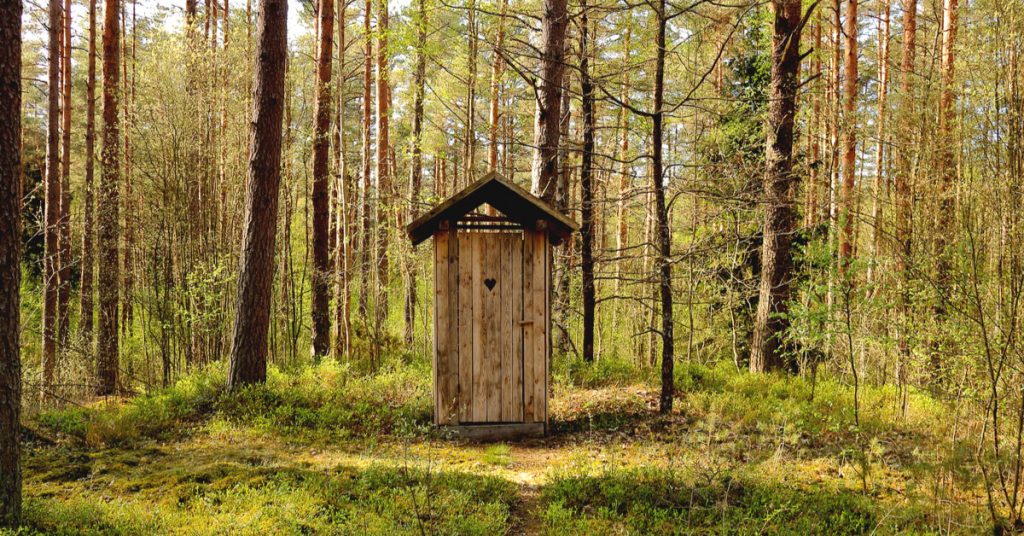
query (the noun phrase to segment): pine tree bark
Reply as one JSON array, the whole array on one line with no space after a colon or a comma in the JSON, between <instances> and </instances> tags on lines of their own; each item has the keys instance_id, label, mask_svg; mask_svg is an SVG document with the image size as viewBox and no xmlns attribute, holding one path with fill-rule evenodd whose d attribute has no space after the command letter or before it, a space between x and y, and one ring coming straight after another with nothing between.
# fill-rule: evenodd
<instances>
[{"instance_id":1,"label":"pine tree bark","mask_svg":"<svg viewBox=\"0 0 1024 536\"><path fill-rule=\"evenodd\" d=\"M761 274L758 304L754 321L749 368L751 372L760 373L783 368L786 364L784 336L789 327L787 315L793 266L792 241L796 223L794 192L798 183L798 177L793 171L793 141L800 68L800 46L802 25L800 0L772 0L773 25L771 71L766 148L766 169L764 178L765 218L761 256Z\"/></svg>"},{"instance_id":2,"label":"pine tree bark","mask_svg":"<svg viewBox=\"0 0 1024 536\"><path fill-rule=\"evenodd\" d=\"M21 34L22 0L0 1L0 41L6 44L0 48L0 527L16 527L20 520L22 479L20 465L21 394L20 327L22 185L21 138L21 57L22 43Z\"/></svg>"},{"instance_id":3,"label":"pine tree bark","mask_svg":"<svg viewBox=\"0 0 1024 536\"><path fill-rule=\"evenodd\" d=\"M467 185L472 183L475 177L476 128L475 124L476 116L476 107L477 63L478 43L476 15L476 0L468 0L467 13L467 68L465 129L463 138L464 144L464 169L465 181Z\"/></svg>"},{"instance_id":4,"label":"pine tree bark","mask_svg":"<svg viewBox=\"0 0 1024 536\"><path fill-rule=\"evenodd\" d=\"M910 357L910 346L908 341L909 295L909 267L912 251L913 221L912 217L913 203L911 188L911 151L908 137L904 136L903 143L895 145L895 174L894 178L895 200L895 238L897 249L895 257L898 291L897 306L899 317L897 324L897 381L900 386L904 385L907 365ZM914 116L913 76L915 67L916 49L916 22L917 0L903 0L903 45L901 61L900 106L900 114L904 122Z\"/></svg>"},{"instance_id":5,"label":"pine tree bark","mask_svg":"<svg viewBox=\"0 0 1024 536\"><path fill-rule=\"evenodd\" d=\"M318 23L319 34L317 60L317 84L315 102L315 127L313 143L313 175L312 196L313 218L313 265L311 306L312 322L312 354L315 361L330 352L330 317L329 313L331 273L329 243L330 222L328 196L329 188L329 156L331 120L331 91L334 9L333 0L319 0Z\"/></svg>"},{"instance_id":6,"label":"pine tree bark","mask_svg":"<svg viewBox=\"0 0 1024 536\"><path fill-rule=\"evenodd\" d=\"M564 44L568 20L566 0L543 0L541 74L537 96L534 132L534 148L532 166L531 192L549 203L554 204L557 193L557 186L559 171L559 130L565 50Z\"/></svg>"},{"instance_id":7,"label":"pine tree bark","mask_svg":"<svg viewBox=\"0 0 1024 536\"><path fill-rule=\"evenodd\" d=\"M659 0L657 9L658 25L656 47L656 54L652 140L652 189L654 193L657 230L659 289L661 305L661 334L662 344L660 413L667 414L671 412L674 398L674 326L671 267L671 238L665 191L666 186L663 167L664 93L665 63L666 59L667 0Z\"/></svg>"},{"instance_id":8,"label":"pine tree bark","mask_svg":"<svg viewBox=\"0 0 1024 536\"><path fill-rule=\"evenodd\" d=\"M855 189L857 129L856 108L858 94L857 19L858 0L847 0L846 17L844 23L844 42L843 123L842 184L840 202L840 217L839 266L841 277L845 277L854 257L854 231L856 216L856 193Z\"/></svg>"},{"instance_id":9,"label":"pine tree bark","mask_svg":"<svg viewBox=\"0 0 1024 536\"><path fill-rule=\"evenodd\" d=\"M104 10L103 57L103 141L101 155L102 171L97 210L99 263L98 267L99 321L97 337L98 385L98 395L112 395L118 388L119 320L118 310L120 281L119 274L119 189L120 175L119 88L120 51L119 0L105 0Z\"/></svg>"},{"instance_id":10,"label":"pine tree bark","mask_svg":"<svg viewBox=\"0 0 1024 536\"><path fill-rule=\"evenodd\" d=\"M346 16L347 2L341 2L337 11L337 20L338 42L337 46L338 70L336 79L337 93L337 135L335 148L337 164L336 170L341 208L336 214L335 224L338 237L335 254L336 272L336 294L335 317L336 333L334 347L334 356L338 361L351 350L350 308L350 288L354 243L353 215L355 207L354 201L352 179L349 173L346 149L347 141L345 129L347 116L345 106L347 100L346 87Z\"/></svg>"},{"instance_id":11,"label":"pine tree bark","mask_svg":"<svg viewBox=\"0 0 1024 536\"><path fill-rule=\"evenodd\" d=\"M580 39L580 52L581 108L583 124L583 143L581 159L580 184L581 188L581 257L583 324L582 356L584 361L591 363L594 359L594 342L596 295L594 275L594 203L593 162L595 143L594 87L590 75L589 67L590 45L588 41L590 29L587 0L581 0Z\"/></svg>"},{"instance_id":12,"label":"pine tree bark","mask_svg":"<svg viewBox=\"0 0 1024 536\"><path fill-rule=\"evenodd\" d=\"M389 260L388 251L389 234L388 216L396 208L393 184L391 180L389 129L391 96L390 87L388 35L389 29L388 0L377 0L377 10L376 83L376 160L378 191L378 246L377 263L379 299L375 309L380 319L386 317Z\"/></svg>"},{"instance_id":13,"label":"pine tree bark","mask_svg":"<svg viewBox=\"0 0 1024 536\"><path fill-rule=\"evenodd\" d=\"M61 160L60 211L58 228L59 268L58 299L58 351L66 352L69 340L69 310L71 283L71 268L72 264L70 241L70 170L71 160L70 156L72 109L71 88L71 0L64 0L61 22L61 75L60 79L61 91Z\"/></svg>"},{"instance_id":14,"label":"pine tree bark","mask_svg":"<svg viewBox=\"0 0 1024 536\"><path fill-rule=\"evenodd\" d=\"M955 152L955 142L952 129L954 96L955 54L955 43L958 26L958 0L944 0L943 5L942 33L940 65L942 75L938 114L938 158L940 180L938 193L939 201L935 247L937 262L936 281L940 294L935 307L935 314L940 321L945 319L948 313L944 302L949 296L952 284L950 251L947 251L950 242L949 237L954 231L955 215L955 183L957 179ZM933 378L938 382L944 381L944 360L942 344L938 344L929 351Z\"/></svg>"},{"instance_id":15,"label":"pine tree bark","mask_svg":"<svg viewBox=\"0 0 1024 536\"><path fill-rule=\"evenodd\" d=\"M819 185L821 181L821 139L822 111L820 91L814 91L812 98L812 113L809 122L808 135L810 142L809 169L809 176L806 189L807 193L805 216L805 225L810 228L819 224L821 220ZM816 16L814 27L814 57L812 61L813 75L816 81L822 74L822 20L820 10Z\"/></svg>"},{"instance_id":16,"label":"pine tree bark","mask_svg":"<svg viewBox=\"0 0 1024 536\"><path fill-rule=\"evenodd\" d=\"M60 0L50 0L48 7L48 48L47 141L44 192L44 239L45 245L43 279L44 289L42 326L43 340L42 368L44 389L48 390L53 383L56 369L58 328L59 245L59 229L61 194L59 125L60 121L60 44L62 4Z\"/></svg>"},{"instance_id":17,"label":"pine tree bark","mask_svg":"<svg viewBox=\"0 0 1024 536\"><path fill-rule=\"evenodd\" d=\"M287 60L287 0L259 0L257 27L257 63L253 86L253 116L250 129L248 175L246 183L245 227L241 253L237 295L237 305L228 376L228 388L236 388L248 384L265 382L266 377L267 345L271 300L282 152L282 123L284 108L285 65Z\"/></svg>"},{"instance_id":18,"label":"pine tree bark","mask_svg":"<svg viewBox=\"0 0 1024 536\"><path fill-rule=\"evenodd\" d=\"M872 221L871 257L867 272L867 281L869 285L876 282L883 226L883 198L888 190L885 175L886 151L887 147L886 138L888 79L890 20L890 0L880 0L878 40L878 88L876 129L877 135L875 161L876 171L873 184Z\"/></svg>"},{"instance_id":19,"label":"pine tree bark","mask_svg":"<svg viewBox=\"0 0 1024 536\"><path fill-rule=\"evenodd\" d=\"M89 20L86 99L85 168L83 201L82 248L80 291L80 309L79 330L81 338L87 345L91 345L94 325L93 281L95 267L93 247L95 230L94 224L95 124L96 51L96 0L88 0L88 14Z\"/></svg>"},{"instance_id":20,"label":"pine tree bark","mask_svg":"<svg viewBox=\"0 0 1024 536\"><path fill-rule=\"evenodd\" d=\"M426 56L425 52L427 19L426 0L418 0L418 12L415 16L416 32L416 55L413 86L414 90L410 183L409 222L417 217L421 201L422 179L422 130L424 107ZM412 254L408 258L408 265L406 269L408 276L405 305L405 323L404 338L407 343L412 342L415 322L417 277Z\"/></svg>"},{"instance_id":21,"label":"pine tree bark","mask_svg":"<svg viewBox=\"0 0 1024 536\"><path fill-rule=\"evenodd\" d=\"M505 29L505 22L508 0L501 0L495 42L493 50L491 70L491 93L489 115L488 172L496 172L498 168L498 135L501 116L499 112L499 105L501 97L501 80L504 70L504 61L502 55L504 51Z\"/></svg>"},{"instance_id":22,"label":"pine tree bark","mask_svg":"<svg viewBox=\"0 0 1024 536\"><path fill-rule=\"evenodd\" d=\"M361 190L361 243L360 254L361 276L358 309L360 318L367 319L370 282L373 274L371 263L373 240L371 194L372 185L371 168L371 138L370 129L372 118L372 90L373 38L371 23L373 0L366 0L364 7L364 56L361 134L361 162L363 186Z\"/></svg>"}]
</instances>

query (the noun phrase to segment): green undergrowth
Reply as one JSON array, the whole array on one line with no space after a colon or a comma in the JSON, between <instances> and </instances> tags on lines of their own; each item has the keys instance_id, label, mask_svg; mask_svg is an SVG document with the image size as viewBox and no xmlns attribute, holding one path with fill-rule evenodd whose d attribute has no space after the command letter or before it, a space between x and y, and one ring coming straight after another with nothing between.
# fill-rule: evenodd
<instances>
[{"instance_id":1,"label":"green undergrowth","mask_svg":"<svg viewBox=\"0 0 1024 536\"><path fill-rule=\"evenodd\" d=\"M56 534L360 534L500 534L506 532L510 510L517 497L515 485L503 479L482 475L377 464L362 467L341 464L324 468L293 459L286 453L244 448L223 448L218 452L156 448L141 450L109 449L88 454L65 449L49 449L28 457L29 493L25 509L25 533Z\"/></svg>"},{"instance_id":2,"label":"green undergrowth","mask_svg":"<svg viewBox=\"0 0 1024 536\"><path fill-rule=\"evenodd\" d=\"M910 505L894 506L848 490L804 489L794 486L723 475L704 475L687 478L682 471L663 469L611 470L600 475L560 474L543 490L544 509L542 515L547 533L554 534L788 534L795 535L818 534L840 535L927 532L932 523L926 508Z\"/></svg>"},{"instance_id":3,"label":"green undergrowth","mask_svg":"<svg viewBox=\"0 0 1024 536\"><path fill-rule=\"evenodd\" d=\"M957 502L980 494L969 445L949 442L947 406L923 393L911 393L903 413L894 389L861 385L857 402L859 423L855 422L853 389L843 379L749 374L728 363L713 366L679 363L675 376L676 399L672 414L658 414L659 386L655 372L608 358L595 364L561 363L556 367L550 404L552 435L544 440L475 446L431 432L430 366L423 360L394 359L368 373L331 360L285 370L271 367L266 384L227 393L223 363L190 375L170 387L139 396L47 411L35 416L28 425L39 432L26 449L26 533L86 534L309 534L508 534L546 532L553 534L808 534L971 533L984 525L984 512Z\"/></svg>"},{"instance_id":4,"label":"green undergrowth","mask_svg":"<svg viewBox=\"0 0 1024 536\"><path fill-rule=\"evenodd\" d=\"M331 360L286 372L271 366L266 384L247 387L229 392L224 388L225 368L221 363L187 376L170 387L124 401L101 401L85 407L78 406L44 411L35 418L43 430L82 441L93 447L125 446L146 440L169 440L188 436L212 418L280 434L308 434L325 437L358 437L370 435L398 433L416 433L430 422L431 408L429 404L429 370L421 365L385 366L375 374L353 375L346 366Z\"/></svg>"}]
</instances>

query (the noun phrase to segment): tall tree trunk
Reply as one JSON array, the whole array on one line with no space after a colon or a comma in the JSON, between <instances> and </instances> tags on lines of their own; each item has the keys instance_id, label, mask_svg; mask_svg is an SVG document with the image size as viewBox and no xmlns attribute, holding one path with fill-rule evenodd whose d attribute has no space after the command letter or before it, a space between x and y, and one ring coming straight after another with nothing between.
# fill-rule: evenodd
<instances>
[{"instance_id":1,"label":"tall tree trunk","mask_svg":"<svg viewBox=\"0 0 1024 536\"><path fill-rule=\"evenodd\" d=\"M361 134L361 162L363 186L361 190L361 228L360 233L362 241L360 251L361 263L361 284L358 308L360 317L365 321L367 317L370 283L373 273L371 265L372 249L372 238L371 191L372 187L371 166L371 138L370 129L372 118L372 89L373 35L371 29L371 23L373 0L366 0L364 8L364 59Z\"/></svg>"},{"instance_id":2,"label":"tall tree trunk","mask_svg":"<svg viewBox=\"0 0 1024 536\"><path fill-rule=\"evenodd\" d=\"M807 193L805 216L805 226L813 227L819 224L821 220L819 187L821 180L821 140L822 133L820 127L823 123L822 118L822 98L819 91L815 91L812 96L813 108L808 129L810 144L810 164L809 177L806 189ZM812 61L813 71L812 75L816 80L821 77L822 67L822 18L819 10L815 17L814 32L814 57ZM820 87L820 80L814 83Z\"/></svg>"},{"instance_id":3,"label":"tall tree trunk","mask_svg":"<svg viewBox=\"0 0 1024 536\"><path fill-rule=\"evenodd\" d=\"M64 0L61 34L61 152L60 212L58 230L59 264L58 307L57 313L58 323L58 341L59 351L66 352L69 338L69 309L72 265L70 241L70 157L72 108L71 91L72 87L71 70L71 0Z\"/></svg>"},{"instance_id":4,"label":"tall tree trunk","mask_svg":"<svg viewBox=\"0 0 1024 536\"><path fill-rule=\"evenodd\" d=\"M947 249L950 241L949 236L954 232L955 212L955 184L958 175L956 167L955 141L952 129L954 119L953 104L954 106L955 43L958 27L958 0L944 0L943 8L941 52L941 92L939 100L938 121L939 198L935 251L937 259L937 284L940 294L935 310L936 316L940 321L945 319L947 312L944 301L948 299L951 286L951 266L950 253ZM940 344L931 349L931 363L933 376L940 383L943 379L943 349Z\"/></svg>"},{"instance_id":5,"label":"tall tree trunk","mask_svg":"<svg viewBox=\"0 0 1024 536\"><path fill-rule=\"evenodd\" d=\"M6 44L0 48L0 527L18 527L21 515L20 424L21 402L20 322L21 232L22 165L21 160L21 32L22 0L12 0L0 3L0 41Z\"/></svg>"},{"instance_id":6,"label":"tall tree trunk","mask_svg":"<svg viewBox=\"0 0 1024 536\"><path fill-rule=\"evenodd\" d=\"M626 209L628 204L628 197L631 193L631 166L629 162L629 123L626 107L629 103L630 70L629 66L631 47L631 28L627 27L623 42L624 65L622 71L620 98L623 104L620 108L618 120L618 125L620 138L618 158L619 162L619 176L617 210L616 256L620 258L616 262L616 270L615 287L616 291L620 290L623 274L622 268L626 260L622 258L625 254L628 240L628 226Z\"/></svg>"},{"instance_id":7,"label":"tall tree trunk","mask_svg":"<svg viewBox=\"0 0 1024 536\"><path fill-rule=\"evenodd\" d=\"M246 183L245 227L240 259L235 325L228 375L228 388L266 381L267 337L269 325L282 153L282 124L284 101L285 66L287 59L287 0L260 0L257 27L257 62L253 85L253 105L250 131L248 175Z\"/></svg>"},{"instance_id":8,"label":"tall tree trunk","mask_svg":"<svg viewBox=\"0 0 1024 536\"><path fill-rule=\"evenodd\" d=\"M561 101L565 50L564 44L568 20L567 0L543 0L541 73L540 86L537 93L536 112L534 130L534 149L532 167L531 192L553 205L557 194L559 142L560 105Z\"/></svg>"},{"instance_id":9,"label":"tall tree trunk","mask_svg":"<svg viewBox=\"0 0 1024 536\"><path fill-rule=\"evenodd\" d=\"M104 12L103 57L103 116L102 175L97 210L99 263L98 270L99 312L99 326L97 338L98 395L109 395L117 390L119 359L119 319L118 312L120 280L119 275L119 184L120 180L119 83L120 51L119 0L105 0Z\"/></svg>"},{"instance_id":10,"label":"tall tree trunk","mask_svg":"<svg viewBox=\"0 0 1024 536\"><path fill-rule=\"evenodd\" d=\"M56 369L58 325L59 251L58 247L60 210L60 139L59 135L60 107L60 36L62 4L60 0L50 0L48 22L48 55L47 146L46 152L44 238L45 244L43 280L44 285L43 322L43 349L42 360L44 389L48 390L53 384Z\"/></svg>"},{"instance_id":11,"label":"tall tree trunk","mask_svg":"<svg viewBox=\"0 0 1024 536\"><path fill-rule=\"evenodd\" d=\"M318 21L319 35L317 59L317 84L315 102L315 127L313 145L313 175L312 196L313 218L313 263L311 308L312 318L312 353L315 361L330 352L330 332L329 297L331 272L329 246L329 233L330 225L328 197L329 187L329 157L331 118L331 84L332 68L334 8L333 0L319 0Z\"/></svg>"},{"instance_id":12,"label":"tall tree trunk","mask_svg":"<svg viewBox=\"0 0 1024 536\"><path fill-rule=\"evenodd\" d=\"M895 145L895 174L894 178L895 200L895 237L897 248L895 257L898 291L897 306L899 318L897 322L897 381L902 390L910 355L910 347L908 339L909 321L909 265L912 253L913 222L912 218L913 204L911 188L911 149L909 145L909 136L902 136L902 143ZM914 114L913 77L915 67L916 47L916 22L917 0L903 0L903 45L901 61L901 78L899 99L901 123L907 122ZM901 128L901 132L906 134L908 130Z\"/></svg>"},{"instance_id":13,"label":"tall tree trunk","mask_svg":"<svg viewBox=\"0 0 1024 536\"><path fill-rule=\"evenodd\" d=\"M467 72L466 95L466 111L464 141L464 172L466 185L472 183L475 177L476 129L475 125L476 113L476 96L477 74L478 31L476 17L477 13L476 0L468 0L467 13Z\"/></svg>"},{"instance_id":14,"label":"tall tree trunk","mask_svg":"<svg viewBox=\"0 0 1024 536\"><path fill-rule=\"evenodd\" d=\"M387 318L387 294L389 261L388 256L388 247L390 226L387 222L391 211L396 209L395 198L391 178L389 128L391 94L390 96L388 34L389 30L388 11L388 0L377 0L377 11L376 84L376 158L378 197L378 253L377 257L378 289L375 311L380 319Z\"/></svg>"},{"instance_id":15,"label":"tall tree trunk","mask_svg":"<svg viewBox=\"0 0 1024 536\"><path fill-rule=\"evenodd\" d=\"M413 84L414 92L412 134L412 152L410 178L410 195L409 222L416 217L420 208L422 184L422 127L424 111L424 92L426 61L425 53L427 21L426 0L418 0L418 12L415 17L416 31L416 59ZM407 270L408 278L405 305L405 341L412 342L415 320L416 298L416 272L413 265L415 259L409 254Z\"/></svg>"},{"instance_id":16,"label":"tall tree trunk","mask_svg":"<svg viewBox=\"0 0 1024 536\"><path fill-rule=\"evenodd\" d=\"M338 69L336 82L338 95L336 151L337 168L336 170L341 208L336 214L335 226L338 237L335 254L336 272L336 295L335 316L336 334L334 348L334 359L340 360L343 355L347 355L351 349L350 308L350 287L354 241L352 217L355 208L353 194L357 190L353 187L347 164L345 123L347 116L345 106L347 98L346 90L346 16L347 2L342 1L339 6L337 22L338 40Z\"/></svg>"},{"instance_id":17,"label":"tall tree trunk","mask_svg":"<svg viewBox=\"0 0 1024 536\"><path fill-rule=\"evenodd\" d=\"M793 194L799 178L792 170L793 139L800 71L800 47L802 24L800 0L772 0L773 25L771 71L766 148L766 167L764 179L765 219L761 257L761 275L758 302L751 341L750 372L759 373L782 368L785 364L785 332L790 328L787 314L793 263L792 240L796 222L796 215Z\"/></svg>"},{"instance_id":18,"label":"tall tree trunk","mask_svg":"<svg viewBox=\"0 0 1024 536\"><path fill-rule=\"evenodd\" d=\"M858 96L857 17L858 0L847 0L847 7L844 31L845 45L843 92L843 140L841 205L840 220L841 231L838 251L840 274L845 277L854 255L854 228L856 220L856 194L855 187L856 165L856 105Z\"/></svg>"},{"instance_id":19,"label":"tall tree trunk","mask_svg":"<svg viewBox=\"0 0 1024 536\"><path fill-rule=\"evenodd\" d=\"M665 191L666 186L663 168L664 88L666 49L666 30L668 19L666 10L667 0L659 0L657 12L658 22L656 54L652 140L652 188L654 193L657 230L659 285L662 324L661 328L662 350L661 375L661 389L659 411L663 414L671 413L674 396L674 330L671 261L671 238Z\"/></svg>"},{"instance_id":20,"label":"tall tree trunk","mask_svg":"<svg viewBox=\"0 0 1024 536\"><path fill-rule=\"evenodd\" d=\"M82 259L80 287L80 311L79 328L82 341L88 345L92 342L94 317L93 288L94 266L93 248L95 228L94 223L95 108L96 64L96 0L89 0L89 15L86 104L85 165L82 236Z\"/></svg>"},{"instance_id":21,"label":"tall tree trunk","mask_svg":"<svg viewBox=\"0 0 1024 536\"><path fill-rule=\"evenodd\" d=\"M885 165L887 108L890 19L890 0L881 0L879 18L878 43L878 93L876 126L877 134L875 164L876 169L873 190L874 195L872 205L872 224L871 257L867 273L867 281L869 285L875 282L883 232L883 198L888 190L884 169Z\"/></svg>"},{"instance_id":22,"label":"tall tree trunk","mask_svg":"<svg viewBox=\"0 0 1024 536\"><path fill-rule=\"evenodd\" d=\"M581 0L580 37L580 73L582 101L583 137L580 178L581 184L581 257L583 321L583 331L582 354L584 361L590 362L594 361L594 343L596 296L594 274L593 244L594 240L594 206L593 161L595 141L594 89L589 70L590 43L588 41L590 29L587 0Z\"/></svg>"},{"instance_id":23,"label":"tall tree trunk","mask_svg":"<svg viewBox=\"0 0 1024 536\"><path fill-rule=\"evenodd\" d=\"M501 0L495 43L493 50L491 77L491 93L489 118L488 172L497 172L498 164L498 140L499 124L501 117L499 111L499 104L501 97L501 80L504 70L504 62L503 58L505 34L505 22L508 0Z\"/></svg>"}]
</instances>

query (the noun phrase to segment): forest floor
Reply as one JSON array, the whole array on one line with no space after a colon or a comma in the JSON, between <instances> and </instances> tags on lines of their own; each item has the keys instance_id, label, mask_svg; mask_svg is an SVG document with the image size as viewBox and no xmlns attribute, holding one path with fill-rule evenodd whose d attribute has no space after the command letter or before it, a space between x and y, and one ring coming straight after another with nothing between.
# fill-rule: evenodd
<instances>
[{"instance_id":1,"label":"forest floor","mask_svg":"<svg viewBox=\"0 0 1024 536\"><path fill-rule=\"evenodd\" d=\"M222 390L223 367L196 374L170 388L128 400L110 400L41 413L31 420L25 463L26 533L157 534L664 534L803 534L976 533L990 530L983 495L968 459L970 447L944 405L921 394L912 394L906 414L897 414L894 391L869 388L862 390L859 427L854 425L852 390L838 382L776 376L756 377L726 367L683 366L677 378L678 399L672 415L656 414L657 388L645 375L608 365L595 372L557 375L551 406L553 427L549 437L513 443L477 444L442 437L429 426L429 371L423 366L400 366L353 378L346 367L331 362L290 372L273 371L267 385L231 394Z\"/></svg>"}]
</instances>

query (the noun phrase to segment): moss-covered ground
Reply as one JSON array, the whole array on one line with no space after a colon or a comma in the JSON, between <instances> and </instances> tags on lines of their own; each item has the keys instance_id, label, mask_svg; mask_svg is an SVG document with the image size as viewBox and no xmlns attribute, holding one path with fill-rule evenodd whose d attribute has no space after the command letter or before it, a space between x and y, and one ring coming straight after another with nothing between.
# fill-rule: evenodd
<instances>
[{"instance_id":1,"label":"moss-covered ground","mask_svg":"<svg viewBox=\"0 0 1024 536\"><path fill-rule=\"evenodd\" d=\"M169 388L130 399L95 401L32 416L25 461L26 524L21 533L90 534L581 534L973 534L989 531L982 488L971 468L968 434L946 405L913 393L905 412L899 410L896 393L888 389L862 388L858 426L854 423L852 390L838 381L778 376L755 377L727 366L680 366L675 411L663 417L656 412L657 386L646 373L615 363L560 368L551 403L553 429L549 437L508 444L473 444L445 437L430 427L429 368L414 364L386 366L374 374L361 374L331 361L285 373L273 368L267 385L232 393L223 391L223 365L195 374Z\"/></svg>"}]
</instances>

